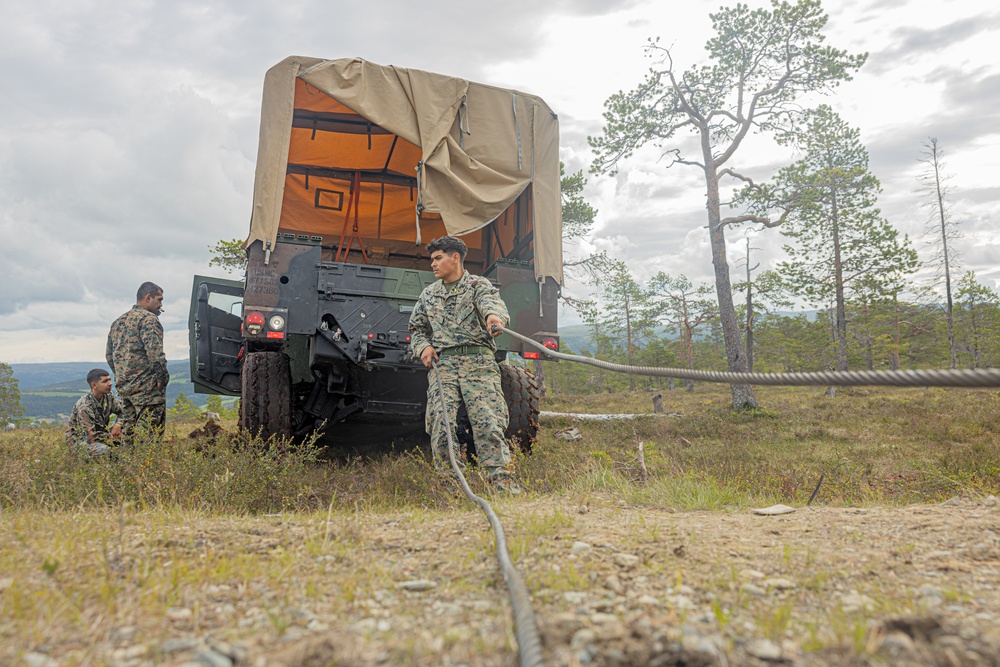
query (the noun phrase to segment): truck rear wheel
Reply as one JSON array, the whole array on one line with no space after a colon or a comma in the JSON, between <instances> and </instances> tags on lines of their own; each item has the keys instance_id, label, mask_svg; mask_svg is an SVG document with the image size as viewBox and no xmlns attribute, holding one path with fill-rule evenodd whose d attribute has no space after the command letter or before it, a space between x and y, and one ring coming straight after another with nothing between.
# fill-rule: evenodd
<instances>
[{"instance_id":1,"label":"truck rear wheel","mask_svg":"<svg viewBox=\"0 0 1000 667\"><path fill-rule=\"evenodd\" d=\"M510 419L505 435L507 439L525 453L530 453L533 444L537 438L539 423L539 403L540 389L533 373L526 368L507 364L500 364L501 385L508 408Z\"/></svg>"},{"instance_id":2,"label":"truck rear wheel","mask_svg":"<svg viewBox=\"0 0 1000 667\"><path fill-rule=\"evenodd\" d=\"M286 438L291 436L291 387L289 363L288 357L280 352L252 352L247 354L243 362L242 377L242 394L240 402L240 424L242 428L265 439L275 436Z\"/></svg>"},{"instance_id":3,"label":"truck rear wheel","mask_svg":"<svg viewBox=\"0 0 1000 667\"><path fill-rule=\"evenodd\" d=\"M506 439L524 453L530 453L533 444L537 438L538 426L540 388L533 374L528 369L504 364L500 365L502 391L509 411L509 423L505 433ZM459 408L456 421L456 437L459 444L465 447L467 456L474 457L476 452L472 428L465 405L461 404Z\"/></svg>"}]
</instances>

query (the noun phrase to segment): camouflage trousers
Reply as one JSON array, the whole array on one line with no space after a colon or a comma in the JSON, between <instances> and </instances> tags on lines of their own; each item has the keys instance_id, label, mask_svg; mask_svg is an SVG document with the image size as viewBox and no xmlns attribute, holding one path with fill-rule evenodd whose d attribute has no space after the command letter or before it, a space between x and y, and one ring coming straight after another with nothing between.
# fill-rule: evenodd
<instances>
[{"instance_id":1,"label":"camouflage trousers","mask_svg":"<svg viewBox=\"0 0 1000 667\"><path fill-rule=\"evenodd\" d=\"M136 404L129 397L120 396L123 411L122 420L123 440L124 444L129 444L133 441L135 434L141 436L154 434L158 439L161 435L165 425L166 407L164 403L154 404Z\"/></svg>"},{"instance_id":2,"label":"camouflage trousers","mask_svg":"<svg viewBox=\"0 0 1000 667\"><path fill-rule=\"evenodd\" d=\"M502 393L499 368L494 358L486 354L441 356L437 367L447 412L448 422L453 430L460 406L464 401L472 428L479 465L490 482L502 481L509 478L511 469L510 449L504 434L509 422L508 409ZM447 434L441 422L441 409L434 377L435 373L432 369L429 374L428 403L425 418L426 431L430 435L435 468L440 471L450 471ZM457 448L454 453L459 467L464 470L466 465Z\"/></svg>"},{"instance_id":3,"label":"camouflage trousers","mask_svg":"<svg viewBox=\"0 0 1000 667\"><path fill-rule=\"evenodd\" d=\"M107 443L101 441L97 441L90 443L85 439L74 439L69 442L70 447L79 453L91 458L100 458L109 455L111 450Z\"/></svg>"}]
</instances>

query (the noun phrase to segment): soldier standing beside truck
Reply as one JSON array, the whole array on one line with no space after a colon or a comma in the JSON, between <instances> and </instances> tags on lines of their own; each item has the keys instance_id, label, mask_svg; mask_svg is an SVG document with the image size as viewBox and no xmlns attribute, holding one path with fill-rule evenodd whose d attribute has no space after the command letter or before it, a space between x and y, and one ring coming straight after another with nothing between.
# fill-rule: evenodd
<instances>
[{"instance_id":1,"label":"soldier standing beside truck","mask_svg":"<svg viewBox=\"0 0 1000 667\"><path fill-rule=\"evenodd\" d=\"M508 311L496 288L485 278L472 276L462 265L468 250L465 243L454 237L444 236L427 245L433 273L439 280L424 289L415 304L409 323L413 351L429 369L436 360L439 380L447 411L447 424L454 425L461 403L465 404L473 432L479 464L494 490L519 495L521 490L512 478L510 449L504 435L510 415L502 392L500 371L495 358L496 348L493 338L500 334L493 326L507 326L509 319ZM448 436L442 424L440 403L434 385L429 385L425 428L430 436L435 469L449 471ZM465 468L459 452L455 452L459 466Z\"/></svg>"},{"instance_id":2,"label":"soldier standing beside truck","mask_svg":"<svg viewBox=\"0 0 1000 667\"><path fill-rule=\"evenodd\" d=\"M123 426L126 442L130 441L140 423L147 429L162 429L165 423L166 409L166 389L169 378L163 346L163 329L158 317L162 310L163 294L162 288L151 282L145 282L138 289L135 305L112 324L107 340L106 359L114 375L123 410Z\"/></svg>"}]
</instances>

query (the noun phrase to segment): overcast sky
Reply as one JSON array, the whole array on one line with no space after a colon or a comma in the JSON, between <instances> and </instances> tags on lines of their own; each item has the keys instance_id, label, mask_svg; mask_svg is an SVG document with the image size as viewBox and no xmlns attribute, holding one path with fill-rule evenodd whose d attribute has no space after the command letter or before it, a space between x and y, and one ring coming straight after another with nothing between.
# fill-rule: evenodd
<instances>
[{"instance_id":1,"label":"overcast sky","mask_svg":"<svg viewBox=\"0 0 1000 667\"><path fill-rule=\"evenodd\" d=\"M250 211L262 81L268 67L293 54L326 58L359 57L376 62L439 72L538 94L560 115L562 156L570 171L588 168L592 157L585 137L601 133L603 103L610 94L639 84L648 66L642 47L649 36L672 45L682 67L700 62L718 1L571 0L479 2L441 0L369 2L109 0L0 0L0 354L3 362L101 361L109 323L132 305L137 285L148 279L164 286L167 358L187 358L187 315L193 274L211 274L208 247L218 240L246 236ZM997 227L1000 115L1000 12L992 3L966 0L843 0L826 3L828 44L871 56L859 75L825 100L861 133L885 192L879 202L885 216L924 252L920 239L928 214L915 195L922 143L934 135L945 149L953 215L962 225L962 264L995 289L1000 278L1000 231ZM685 167L666 168L647 150L624 164L618 177L590 176L586 194L600 212L592 245L629 262L641 280L660 270L708 282L712 274L699 172ZM790 157L766 140L754 140L738 155L732 166L763 179ZM768 269L780 258L781 235L771 230L754 235L754 262ZM743 247L741 229L729 232L731 265L735 274Z\"/></svg>"}]
</instances>

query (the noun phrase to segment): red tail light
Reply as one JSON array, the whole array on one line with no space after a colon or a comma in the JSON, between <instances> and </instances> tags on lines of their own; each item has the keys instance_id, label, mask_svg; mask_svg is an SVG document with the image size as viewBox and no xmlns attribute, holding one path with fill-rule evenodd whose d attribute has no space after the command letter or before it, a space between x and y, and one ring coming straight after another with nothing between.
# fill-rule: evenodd
<instances>
[{"instance_id":1,"label":"red tail light","mask_svg":"<svg viewBox=\"0 0 1000 667\"><path fill-rule=\"evenodd\" d=\"M261 313L257 312L252 312L247 315L246 320L247 324L256 325L262 326L265 321L264 317Z\"/></svg>"},{"instance_id":2,"label":"red tail light","mask_svg":"<svg viewBox=\"0 0 1000 667\"><path fill-rule=\"evenodd\" d=\"M542 344L545 348L556 351L559 349L559 345L558 340L552 337L548 337L542 340Z\"/></svg>"},{"instance_id":3,"label":"red tail light","mask_svg":"<svg viewBox=\"0 0 1000 667\"><path fill-rule=\"evenodd\" d=\"M540 359L540 353L531 351L525 351L522 356L526 359Z\"/></svg>"}]
</instances>

